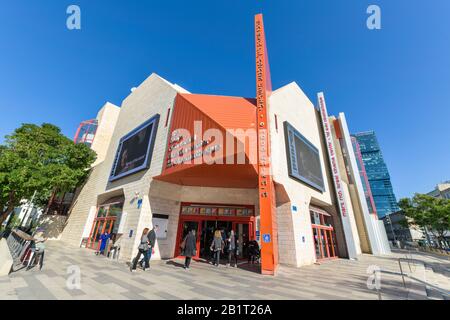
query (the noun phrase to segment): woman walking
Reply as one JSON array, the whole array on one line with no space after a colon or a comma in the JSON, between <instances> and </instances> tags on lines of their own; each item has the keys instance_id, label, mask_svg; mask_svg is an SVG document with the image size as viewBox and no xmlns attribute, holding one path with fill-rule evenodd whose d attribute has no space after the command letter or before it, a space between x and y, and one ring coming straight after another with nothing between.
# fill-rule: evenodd
<instances>
[{"instance_id":1,"label":"woman walking","mask_svg":"<svg viewBox=\"0 0 450 320\"><path fill-rule=\"evenodd\" d=\"M233 255L234 257L235 262L234 267L237 267L238 254L238 241L235 236L234 230L231 230L228 236L227 240L228 260L227 267L231 265L231 260Z\"/></svg>"},{"instance_id":2,"label":"woman walking","mask_svg":"<svg viewBox=\"0 0 450 320\"><path fill-rule=\"evenodd\" d=\"M148 253L149 247L149 243L148 236L149 228L145 228L143 231L138 249L138 251L137 255L134 259L131 266L130 271L136 271L137 264L142 254L144 255L144 265L143 269L149 268Z\"/></svg>"},{"instance_id":3,"label":"woman walking","mask_svg":"<svg viewBox=\"0 0 450 320\"><path fill-rule=\"evenodd\" d=\"M223 250L224 246L224 243L221 232L220 230L216 230L214 234L214 237L210 248L214 253L214 264L217 268L219 266L220 262L220 254Z\"/></svg>"},{"instance_id":4,"label":"woman walking","mask_svg":"<svg viewBox=\"0 0 450 320\"><path fill-rule=\"evenodd\" d=\"M184 239L181 245L182 252L185 257L185 260L184 269L187 270L189 269L191 260L193 256L196 256L196 241L195 230L190 230Z\"/></svg>"}]
</instances>

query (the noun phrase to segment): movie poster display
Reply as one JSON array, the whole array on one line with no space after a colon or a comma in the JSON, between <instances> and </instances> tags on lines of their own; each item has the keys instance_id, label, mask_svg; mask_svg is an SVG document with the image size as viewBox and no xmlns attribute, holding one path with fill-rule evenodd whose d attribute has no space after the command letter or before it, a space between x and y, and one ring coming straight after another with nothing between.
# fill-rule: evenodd
<instances>
[{"instance_id":1,"label":"movie poster display","mask_svg":"<svg viewBox=\"0 0 450 320\"><path fill-rule=\"evenodd\" d=\"M325 190L319 152L317 148L286 121L284 123L286 143L288 164L289 174L290 176L303 182L322 192Z\"/></svg>"},{"instance_id":2,"label":"movie poster display","mask_svg":"<svg viewBox=\"0 0 450 320\"><path fill-rule=\"evenodd\" d=\"M121 139L119 143L109 181L114 181L121 178L142 170L149 168L159 120L159 113L123 137Z\"/></svg>"}]
</instances>

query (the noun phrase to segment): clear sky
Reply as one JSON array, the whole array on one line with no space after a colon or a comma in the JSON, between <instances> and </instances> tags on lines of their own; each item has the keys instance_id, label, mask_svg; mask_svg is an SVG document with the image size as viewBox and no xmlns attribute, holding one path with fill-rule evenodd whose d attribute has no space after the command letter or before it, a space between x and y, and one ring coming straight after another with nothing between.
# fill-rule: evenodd
<instances>
[{"instance_id":1,"label":"clear sky","mask_svg":"<svg viewBox=\"0 0 450 320\"><path fill-rule=\"evenodd\" d=\"M228 0L224 1L84 0L59 1L0 0L0 139L22 123L50 122L60 126L66 136L73 137L80 121L95 118L97 110L107 101L119 105L133 87L138 85L153 72L196 93L255 97L253 15L262 11L264 15L273 86L277 88L293 81L297 82L315 104L317 91L325 91L330 113L345 112L352 132L375 130L391 175L397 197L410 196L413 192L429 192L437 183L450 177L450 0L415 1L405 0ZM382 15L382 30L370 30L366 27L367 7L371 4L380 5ZM71 3L81 7L81 30L67 30L66 25L66 9Z\"/></svg>"}]
</instances>

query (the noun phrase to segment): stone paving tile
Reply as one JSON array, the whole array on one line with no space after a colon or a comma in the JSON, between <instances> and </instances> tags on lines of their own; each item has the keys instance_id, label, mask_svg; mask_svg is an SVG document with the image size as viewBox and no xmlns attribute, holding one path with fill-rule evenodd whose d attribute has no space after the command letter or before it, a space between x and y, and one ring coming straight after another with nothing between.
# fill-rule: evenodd
<instances>
[{"instance_id":1,"label":"stone paving tile","mask_svg":"<svg viewBox=\"0 0 450 320\"><path fill-rule=\"evenodd\" d=\"M366 268L371 265L379 265L383 271L381 291L384 299L406 299L408 292L403 286L399 272L397 258L405 255L396 253L392 256L376 257L364 254L356 261L340 259L320 264L295 268L280 266L278 274L274 277L263 276L257 273L239 268L214 267L208 263L193 262L191 269L187 271L179 267L184 262L179 259L164 261L152 261L150 269L144 272L138 269L136 273L130 273L127 263L115 261L94 255L92 251L86 249L74 248L67 249L62 242L57 241L49 243L43 269L34 268L28 271L21 270L6 277L0 277L0 299L138 299L320 299L378 299L376 292L368 289L366 283L367 279ZM427 262L436 272L433 283L445 286L449 282L450 266L449 261L423 255L414 255L415 259ZM66 282L69 275L67 268L73 265L79 266L81 271L81 290L68 290Z\"/></svg>"},{"instance_id":2,"label":"stone paving tile","mask_svg":"<svg viewBox=\"0 0 450 320\"><path fill-rule=\"evenodd\" d=\"M173 295L169 294L165 292L160 291L156 291L158 292L155 292L155 296L156 295L162 298L162 299L171 300L178 300L183 298Z\"/></svg>"}]
</instances>

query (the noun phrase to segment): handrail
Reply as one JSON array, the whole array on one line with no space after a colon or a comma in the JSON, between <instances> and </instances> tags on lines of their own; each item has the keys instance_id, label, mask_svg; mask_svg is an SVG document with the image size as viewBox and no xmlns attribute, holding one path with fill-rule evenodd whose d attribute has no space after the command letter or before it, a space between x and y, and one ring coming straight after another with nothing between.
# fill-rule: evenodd
<instances>
[{"instance_id":1,"label":"handrail","mask_svg":"<svg viewBox=\"0 0 450 320\"><path fill-rule=\"evenodd\" d=\"M27 248L30 242L35 240L33 237L20 230L16 229L13 229L7 238L7 243L10 250L11 254L14 259L21 259Z\"/></svg>"},{"instance_id":2,"label":"handrail","mask_svg":"<svg viewBox=\"0 0 450 320\"><path fill-rule=\"evenodd\" d=\"M406 261L408 264L410 272L412 272L410 262L414 262L413 263L417 262L421 264L426 268L428 266L433 270L432 266L429 265L427 263L417 259L413 259L411 254L410 252L411 258L406 257L406 258L399 257L398 260L400 271L401 274L404 287L406 288L406 285L404 277L405 276L412 280L414 280L432 288L438 291L443 295L450 297L450 291L441 288L422 280L418 279L407 273L403 273L403 269L401 265L401 261Z\"/></svg>"},{"instance_id":3,"label":"handrail","mask_svg":"<svg viewBox=\"0 0 450 320\"><path fill-rule=\"evenodd\" d=\"M26 233L18 229L14 229L11 231L21 238L27 241L30 241L35 240L33 237Z\"/></svg>"}]
</instances>

